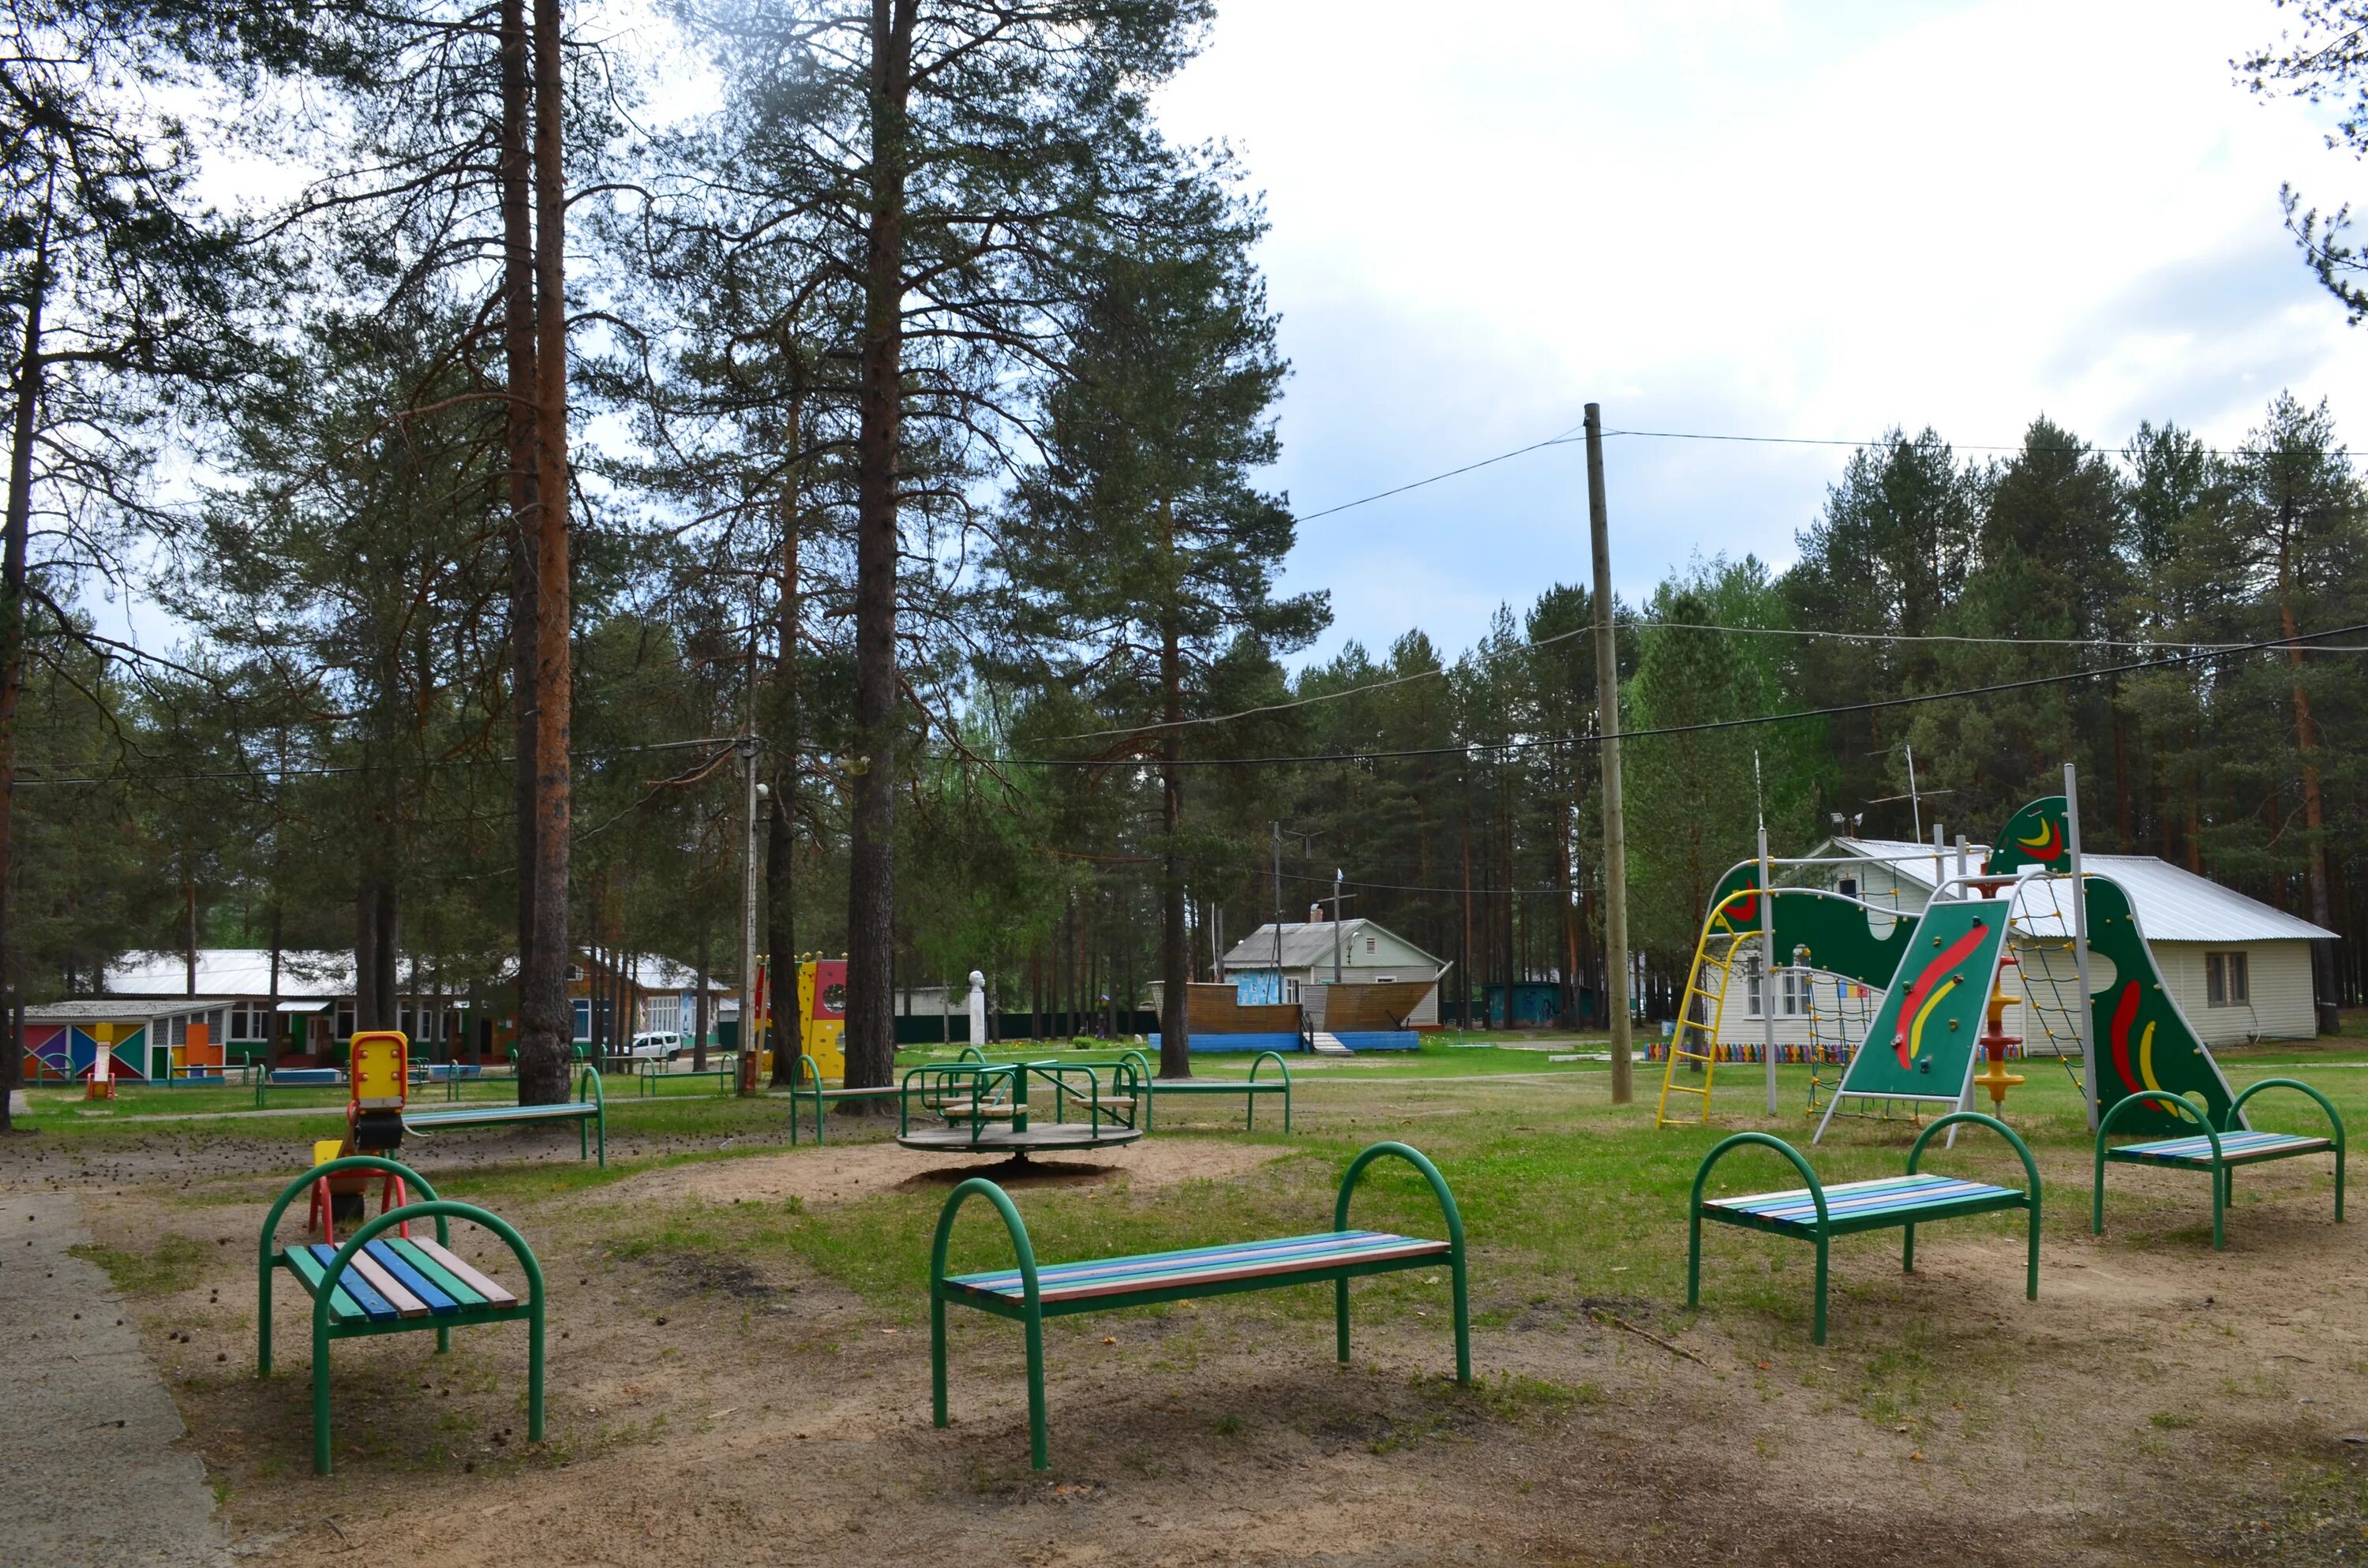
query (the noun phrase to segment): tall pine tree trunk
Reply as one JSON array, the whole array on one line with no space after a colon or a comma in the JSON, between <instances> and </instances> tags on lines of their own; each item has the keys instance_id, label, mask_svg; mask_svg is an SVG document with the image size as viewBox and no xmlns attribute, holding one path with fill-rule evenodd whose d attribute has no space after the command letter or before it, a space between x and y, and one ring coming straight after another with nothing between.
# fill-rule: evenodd
<instances>
[{"instance_id":1,"label":"tall pine tree trunk","mask_svg":"<svg viewBox=\"0 0 2368 1568\"><path fill-rule=\"evenodd\" d=\"M1172 619L1165 628L1161 653L1164 730L1161 746L1164 829L1162 902L1162 1036L1159 1074L1165 1077L1189 1077L1189 987L1191 964L1186 924L1185 866L1180 839L1182 812L1181 660L1178 631ZM1172 557L1172 519L1163 505L1163 517L1167 519Z\"/></svg>"},{"instance_id":2,"label":"tall pine tree trunk","mask_svg":"<svg viewBox=\"0 0 2368 1568\"><path fill-rule=\"evenodd\" d=\"M846 1086L885 1086L893 1071L894 808L897 681L896 621L905 206L908 156L906 118L917 0L872 0L871 51L871 211L866 240L863 322L858 392L854 734L851 777Z\"/></svg>"},{"instance_id":3,"label":"tall pine tree trunk","mask_svg":"<svg viewBox=\"0 0 2368 1568\"><path fill-rule=\"evenodd\" d=\"M12 951L13 798L17 718L22 687L26 626L25 589L27 582L34 447L43 367L40 349L46 276L46 216L41 244L37 249L17 361L4 533L0 533L0 1006L14 993L19 968ZM22 1072L22 1028L0 1051L0 1132L11 1129L9 1100Z\"/></svg>"},{"instance_id":4,"label":"tall pine tree trunk","mask_svg":"<svg viewBox=\"0 0 2368 1568\"><path fill-rule=\"evenodd\" d=\"M502 289L507 392L506 421L510 517L509 608L513 724L518 1018L522 1027L526 975L533 969L536 882L537 690L539 546L536 533L539 507L536 328L532 172L529 143L531 71L524 0L499 0L500 123L497 182L504 233Z\"/></svg>"},{"instance_id":5,"label":"tall pine tree trunk","mask_svg":"<svg viewBox=\"0 0 2368 1568\"><path fill-rule=\"evenodd\" d=\"M551 1103L566 1097L571 1016L566 992L572 808L571 732L572 693L566 326L564 251L565 193L562 133L564 111L561 0L534 0L533 65L538 502L534 528L537 565L533 899L527 946L529 963L521 975L520 1103Z\"/></svg>"},{"instance_id":6,"label":"tall pine tree trunk","mask_svg":"<svg viewBox=\"0 0 2368 1568\"><path fill-rule=\"evenodd\" d=\"M771 1082L778 1088L795 1085L799 1053L778 1032L784 1017L783 988L794 1003L797 958L794 892L795 812L799 775L799 695L801 495L797 476L803 469L793 460L785 512L781 580L780 588L777 729L773 751L773 805L768 826L766 900L772 992L770 1014L777 1021ZM802 409L793 399L790 421L793 449L802 426Z\"/></svg>"}]
</instances>

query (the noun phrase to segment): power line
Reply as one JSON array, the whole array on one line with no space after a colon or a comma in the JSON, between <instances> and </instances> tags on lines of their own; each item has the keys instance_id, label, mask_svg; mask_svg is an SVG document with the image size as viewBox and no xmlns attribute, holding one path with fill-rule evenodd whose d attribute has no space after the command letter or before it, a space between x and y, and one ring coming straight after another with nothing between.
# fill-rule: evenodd
<instances>
[{"instance_id":1,"label":"power line","mask_svg":"<svg viewBox=\"0 0 2368 1568\"><path fill-rule=\"evenodd\" d=\"M2181 666L2225 654L2305 645L2320 638L2368 633L2368 621L2321 631L2210 649L2197 649L2157 658L1935 693L1913 694L1787 712L1618 732L1611 739L1627 740L1705 733L1890 710L1967 698L2055 687L2101 676ZM1184 757L1166 766L1207 767L1289 766L1469 756L1474 753L1504 754L1592 743L1605 737L1573 735L1336 754L1245 757ZM1005 756L986 760L1001 766L1104 768L1125 765L1124 761L1103 758L1030 758Z\"/></svg>"},{"instance_id":2,"label":"power line","mask_svg":"<svg viewBox=\"0 0 2368 1568\"><path fill-rule=\"evenodd\" d=\"M1742 444L1798 446L1862 449L1915 444L1905 437L1887 437L1873 439L1828 438L1659 430L1606 429L1603 436ZM1980 444L1943 441L1952 451L2020 453L2034 449L2071 455L2108 454L2126 457L2132 449L2105 449L2084 443L2034 449L2027 442L2006 444ZM2190 449L2204 455L2222 457L2244 455L2242 450L2199 447Z\"/></svg>"},{"instance_id":3,"label":"power line","mask_svg":"<svg viewBox=\"0 0 2368 1568\"><path fill-rule=\"evenodd\" d=\"M1913 643L2047 648L2175 649L2195 655L2250 650L2260 644L2169 640L1980 636L1968 634L1853 632L1808 628L1736 626L1627 617L1617 619L1620 629L1639 632L1661 629L1892 644ZM1088 740L1131 735L1150 735L1301 709L1450 676L1454 667L1445 665L1291 699L1218 714L1055 735L1050 740ZM1466 657L1483 665L1520 655L1594 632L1593 623L1499 649L1469 653ZM2312 652L2368 653L2368 643L2314 646Z\"/></svg>"},{"instance_id":4,"label":"power line","mask_svg":"<svg viewBox=\"0 0 2368 1568\"><path fill-rule=\"evenodd\" d=\"M1417 489L1549 447L1571 443L1572 436L1584 426L1574 426L1556 436L1361 497L1315 511L1293 515L1294 523L1304 523Z\"/></svg>"},{"instance_id":5,"label":"power line","mask_svg":"<svg viewBox=\"0 0 2368 1568\"><path fill-rule=\"evenodd\" d=\"M11 780L11 788L132 784L144 787L163 784L338 777L366 771L362 764L299 767L260 767L156 777L128 773L101 777L37 778L19 776ZM597 754L575 754L571 762L598 761L631 755L735 744L737 737L724 736L658 742L609 749ZM427 760L416 765L428 769L476 766L511 766L518 760L513 756L463 756ZM413 764L386 765L386 770L399 770Z\"/></svg>"}]
</instances>

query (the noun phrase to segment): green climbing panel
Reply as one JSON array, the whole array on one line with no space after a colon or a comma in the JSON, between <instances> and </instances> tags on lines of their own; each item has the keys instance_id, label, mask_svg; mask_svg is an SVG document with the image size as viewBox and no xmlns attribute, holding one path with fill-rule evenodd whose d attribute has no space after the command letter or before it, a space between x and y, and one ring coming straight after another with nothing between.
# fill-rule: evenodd
<instances>
[{"instance_id":1,"label":"green climbing panel","mask_svg":"<svg viewBox=\"0 0 2368 1568\"><path fill-rule=\"evenodd\" d=\"M1984 1016L2008 933L2008 902L1997 899L1941 903L1926 908L1836 1095L1956 1101L1963 1096L1973 1069Z\"/></svg>"},{"instance_id":2,"label":"green climbing panel","mask_svg":"<svg viewBox=\"0 0 2368 1568\"><path fill-rule=\"evenodd\" d=\"M1780 887L1773 892L1771 910L1776 966L1788 968L1804 948L1807 966L1871 987L1882 987L1896 971L1915 931L1917 916L1877 907L1827 890ZM1734 895L1750 893L1757 888L1757 864L1745 861L1730 870L1721 881L1712 901L1708 930L1757 937L1762 917L1757 897Z\"/></svg>"},{"instance_id":3,"label":"green climbing panel","mask_svg":"<svg viewBox=\"0 0 2368 1568\"><path fill-rule=\"evenodd\" d=\"M2069 865L2066 797L2056 795L2035 800L2016 812L1997 837L1986 868L1990 874L2009 874L2028 864L2037 864L2052 871L2067 871Z\"/></svg>"},{"instance_id":4,"label":"green climbing panel","mask_svg":"<svg viewBox=\"0 0 2368 1568\"><path fill-rule=\"evenodd\" d=\"M2216 1129L2230 1130L2231 1092L2209 1051L2192 1028L2166 987L2124 890L2106 877L2085 876L2091 967L2092 1038L2095 1043L2099 1115L2140 1089L2158 1089L2182 1096L2206 1113ZM2177 1135L2182 1122L2168 1110L2135 1109L2115 1127L2154 1135Z\"/></svg>"}]
</instances>

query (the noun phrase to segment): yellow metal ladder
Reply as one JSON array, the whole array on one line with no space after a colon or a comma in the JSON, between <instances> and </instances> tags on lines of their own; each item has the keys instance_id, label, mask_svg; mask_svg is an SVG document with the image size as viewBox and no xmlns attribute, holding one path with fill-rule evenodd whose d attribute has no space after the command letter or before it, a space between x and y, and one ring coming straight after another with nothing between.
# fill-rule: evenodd
<instances>
[{"instance_id":1,"label":"yellow metal ladder","mask_svg":"<svg viewBox=\"0 0 2368 1568\"><path fill-rule=\"evenodd\" d=\"M1736 948L1757 933L1737 934L1714 929L1716 910L1712 921L1706 921L1679 1004L1671 1036L1655 1126L1708 1124L1713 1078L1725 1001L1735 964ZM1699 1107L1691 1114L1674 1118L1670 1114L1671 1096L1696 1096ZM1681 1063L1700 1066L1700 1084L1678 1082ZM1696 1018L1696 999L1702 1001L1709 1022ZM1704 984L1714 971L1715 988ZM1713 943L1723 944L1714 955Z\"/></svg>"}]
</instances>

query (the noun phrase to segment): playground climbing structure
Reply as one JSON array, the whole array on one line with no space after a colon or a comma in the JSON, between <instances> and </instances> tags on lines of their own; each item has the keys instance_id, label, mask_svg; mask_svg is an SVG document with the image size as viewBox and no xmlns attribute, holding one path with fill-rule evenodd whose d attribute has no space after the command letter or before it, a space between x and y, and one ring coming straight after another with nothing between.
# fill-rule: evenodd
<instances>
[{"instance_id":1,"label":"playground climbing structure","mask_svg":"<svg viewBox=\"0 0 2368 1568\"><path fill-rule=\"evenodd\" d=\"M1919 915L1816 887L1761 886L1760 862L1743 862L1723 878L1710 903L1668 1050L1656 1125L1706 1123L1716 1064L1759 1053L1764 1047L1724 1045L1728 997L1737 975L1761 974L1767 1005L1776 1005L1775 976L1790 971L1806 1005L1807 1044L1779 1048L1778 1055L1812 1063L1807 1107L1822 1131L1835 1115L1918 1120L1928 1110L1966 1108L1983 1090L1998 1110L2025 1077L2008 1063L2054 1053L2078 1084L2082 1059L2070 835L2064 796L2033 801L2012 816L1977 872L1967 859L1949 875L1937 848L1933 896ZM2093 1060L2100 1115L2128 1096L2157 1090L2182 1096L2221 1126L2236 1115L2226 1080L2166 986L2125 889L2103 875L2082 877L2090 976L2089 1059ZM2177 1130L2170 1112L2148 1106L2131 1114L2151 1132Z\"/></svg>"}]
</instances>

